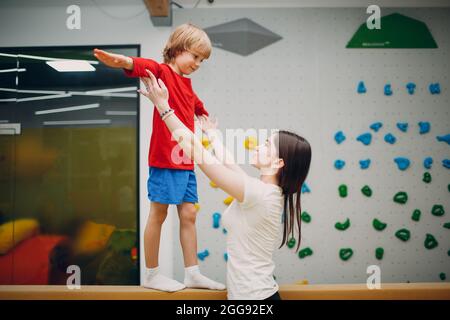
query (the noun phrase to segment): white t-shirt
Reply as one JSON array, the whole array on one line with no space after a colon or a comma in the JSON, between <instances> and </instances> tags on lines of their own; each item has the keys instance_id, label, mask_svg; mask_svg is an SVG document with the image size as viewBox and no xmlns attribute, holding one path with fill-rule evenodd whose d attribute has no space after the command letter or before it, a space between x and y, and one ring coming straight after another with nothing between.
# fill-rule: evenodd
<instances>
[{"instance_id":1,"label":"white t-shirt","mask_svg":"<svg viewBox=\"0 0 450 320\"><path fill-rule=\"evenodd\" d=\"M278 291L278 285L273 277L275 265L272 259L273 251L280 246L282 227L283 197L281 187L271 184L265 183L258 179L245 176L244 202L233 201L223 215L223 224L227 231L227 280L228 300L262 300L269 297Z\"/></svg>"}]
</instances>

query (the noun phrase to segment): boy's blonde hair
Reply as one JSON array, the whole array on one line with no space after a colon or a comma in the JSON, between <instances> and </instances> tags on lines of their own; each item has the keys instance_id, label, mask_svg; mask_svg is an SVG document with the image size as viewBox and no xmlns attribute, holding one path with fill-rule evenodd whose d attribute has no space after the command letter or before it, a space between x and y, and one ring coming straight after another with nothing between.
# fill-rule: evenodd
<instances>
[{"instance_id":1,"label":"boy's blonde hair","mask_svg":"<svg viewBox=\"0 0 450 320\"><path fill-rule=\"evenodd\" d=\"M163 52L164 63L169 63L179 54L187 50L195 52L198 55L205 59L209 58L211 51L211 43L209 38L205 31L190 23L186 23L181 25L176 28L170 36L166 45Z\"/></svg>"}]
</instances>

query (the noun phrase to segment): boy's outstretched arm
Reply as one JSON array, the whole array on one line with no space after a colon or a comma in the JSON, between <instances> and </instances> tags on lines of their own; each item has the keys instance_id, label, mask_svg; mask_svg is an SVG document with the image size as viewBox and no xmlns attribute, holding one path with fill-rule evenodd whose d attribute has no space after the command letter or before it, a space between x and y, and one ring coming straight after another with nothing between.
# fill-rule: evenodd
<instances>
[{"instance_id":1,"label":"boy's outstretched arm","mask_svg":"<svg viewBox=\"0 0 450 320\"><path fill-rule=\"evenodd\" d=\"M150 59L143 58L137 57L129 57L124 55L111 53L103 50L98 49L94 49L94 56L100 61L106 65L110 67L117 68L121 68L125 70L125 74L130 77L144 77L148 76L145 70L148 69L156 75L158 76L160 73L160 67L158 63Z\"/></svg>"},{"instance_id":2,"label":"boy's outstretched arm","mask_svg":"<svg viewBox=\"0 0 450 320\"><path fill-rule=\"evenodd\" d=\"M215 182L217 186L236 199L241 203L244 199L244 175L231 170L221 163L208 151L203 146L199 140L181 121L174 113L169 114L164 120L166 125L186 155L195 161L203 172L207 175L209 179ZM167 112L170 108L168 101L168 91L161 79L157 80L151 72L148 72L150 78L141 78L148 92L138 91L142 94L150 99L154 104L160 113Z\"/></svg>"},{"instance_id":3,"label":"boy's outstretched arm","mask_svg":"<svg viewBox=\"0 0 450 320\"><path fill-rule=\"evenodd\" d=\"M122 68L128 70L133 70L133 59L124 55L111 53L103 50L98 49L94 49L94 56L100 61L106 65L110 67L117 68Z\"/></svg>"}]
</instances>

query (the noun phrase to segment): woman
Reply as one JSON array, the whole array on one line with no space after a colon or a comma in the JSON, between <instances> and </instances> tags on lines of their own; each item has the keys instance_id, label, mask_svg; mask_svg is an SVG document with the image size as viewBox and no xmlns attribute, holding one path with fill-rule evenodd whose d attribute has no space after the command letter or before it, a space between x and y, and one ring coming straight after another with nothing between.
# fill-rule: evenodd
<instances>
[{"instance_id":1,"label":"woman","mask_svg":"<svg viewBox=\"0 0 450 320\"><path fill-rule=\"evenodd\" d=\"M250 300L279 299L278 286L272 275L275 267L272 256L282 227L283 229L283 238L280 248L293 236L296 228L298 232L297 251L300 245L301 221L300 192L309 170L311 159L311 149L309 143L303 138L291 132L279 131L266 140L265 144L257 147L251 164L261 172L260 179L250 177L235 163L233 158L218 139L216 124L210 121L203 122L203 129L209 138L214 150L215 156L205 149L197 138L178 118L168 104L168 91L161 79L157 80L148 69L149 78L141 78L148 92L138 91L154 103L167 127L186 155L195 161L203 172L223 190L235 199L224 213L223 220L227 233L227 281L228 299Z\"/></svg>"}]
</instances>

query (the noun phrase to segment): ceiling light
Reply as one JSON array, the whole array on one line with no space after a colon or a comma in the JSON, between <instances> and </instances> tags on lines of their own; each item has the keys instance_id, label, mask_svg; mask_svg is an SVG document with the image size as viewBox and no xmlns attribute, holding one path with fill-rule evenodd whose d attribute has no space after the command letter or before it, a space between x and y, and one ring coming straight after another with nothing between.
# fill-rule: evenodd
<instances>
[{"instance_id":1,"label":"ceiling light","mask_svg":"<svg viewBox=\"0 0 450 320\"><path fill-rule=\"evenodd\" d=\"M46 65L47 64L56 70L60 72L89 72L97 70L91 64L86 61L82 60L59 60L57 61L46 61Z\"/></svg>"}]
</instances>

